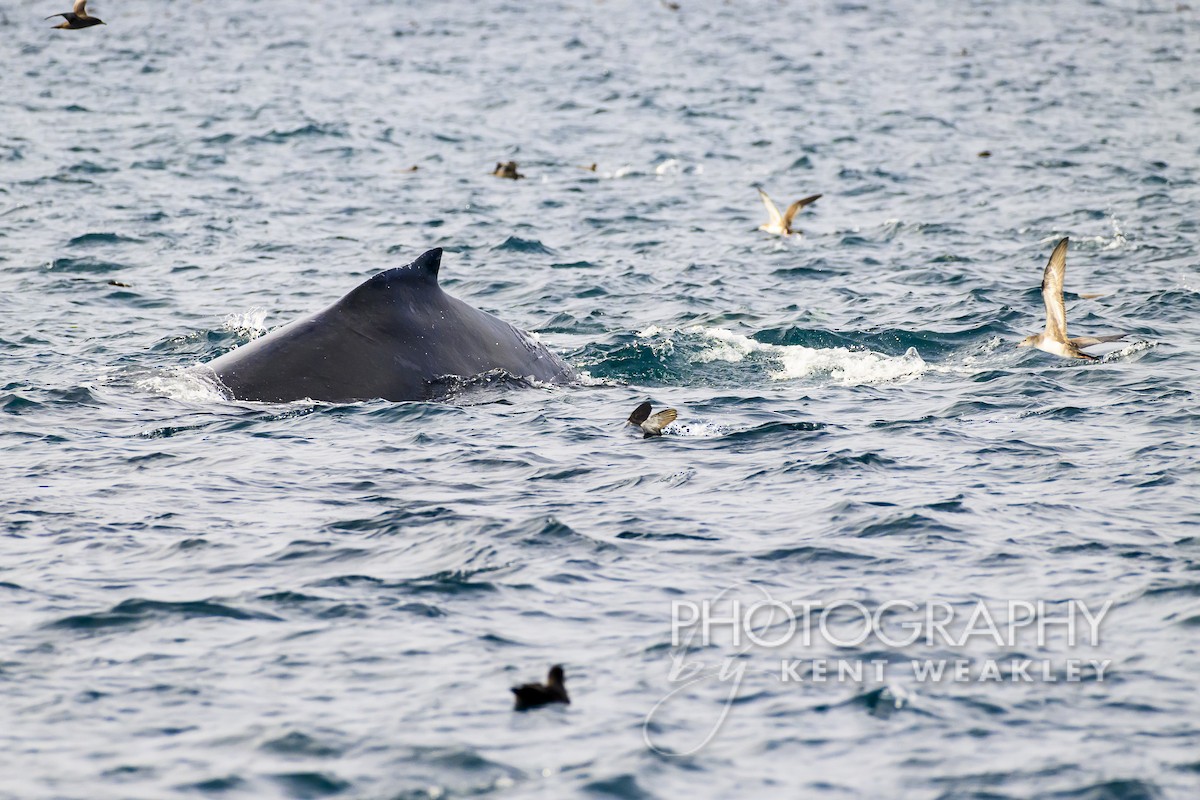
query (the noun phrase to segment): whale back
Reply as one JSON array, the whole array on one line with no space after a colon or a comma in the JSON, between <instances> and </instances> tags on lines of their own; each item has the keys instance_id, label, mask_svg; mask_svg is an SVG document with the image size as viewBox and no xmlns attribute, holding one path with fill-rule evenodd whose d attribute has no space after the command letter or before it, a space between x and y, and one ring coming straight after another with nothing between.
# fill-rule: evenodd
<instances>
[{"instance_id":1,"label":"whale back","mask_svg":"<svg viewBox=\"0 0 1200 800\"><path fill-rule=\"evenodd\" d=\"M467 377L499 369L519 377L528 377L547 382L566 382L574 374L566 364L524 332L445 293L437 283L442 251L434 248L406 266L389 269L370 278L328 308L291 323L209 362L207 366L232 398L270 402L306 399L334 402L380 399L396 401L429 399L433 380L449 376Z\"/></svg>"}]
</instances>

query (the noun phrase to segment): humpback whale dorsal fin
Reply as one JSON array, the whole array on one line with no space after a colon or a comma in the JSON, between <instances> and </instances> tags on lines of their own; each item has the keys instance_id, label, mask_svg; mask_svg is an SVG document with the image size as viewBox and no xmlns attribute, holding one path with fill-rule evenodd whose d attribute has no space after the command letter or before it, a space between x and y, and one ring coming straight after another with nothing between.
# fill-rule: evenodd
<instances>
[{"instance_id":1,"label":"humpback whale dorsal fin","mask_svg":"<svg viewBox=\"0 0 1200 800\"><path fill-rule=\"evenodd\" d=\"M343 297L339 304L357 306L361 304L375 304L382 300L389 303L394 291L403 287L416 288L420 287L438 289L438 275L442 252L442 248L434 248L424 253L408 265L394 268L376 274Z\"/></svg>"},{"instance_id":2,"label":"humpback whale dorsal fin","mask_svg":"<svg viewBox=\"0 0 1200 800\"><path fill-rule=\"evenodd\" d=\"M411 263L402 267L394 268L378 274L369 283L379 286L387 286L397 281L409 283L416 281L437 284L442 252L442 248L435 248L425 252Z\"/></svg>"},{"instance_id":3,"label":"humpback whale dorsal fin","mask_svg":"<svg viewBox=\"0 0 1200 800\"><path fill-rule=\"evenodd\" d=\"M434 248L425 252L405 268L417 271L432 279L436 284L440 267L442 252L442 248Z\"/></svg>"}]
</instances>

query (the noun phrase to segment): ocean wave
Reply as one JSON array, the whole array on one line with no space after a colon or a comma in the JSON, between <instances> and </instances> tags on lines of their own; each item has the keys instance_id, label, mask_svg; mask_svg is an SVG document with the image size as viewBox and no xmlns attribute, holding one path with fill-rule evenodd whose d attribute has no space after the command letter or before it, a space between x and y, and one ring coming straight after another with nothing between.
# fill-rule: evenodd
<instances>
[{"instance_id":1,"label":"ocean wave","mask_svg":"<svg viewBox=\"0 0 1200 800\"><path fill-rule=\"evenodd\" d=\"M673 350L679 339L697 341L702 345L689 355L689 360L700 365L715 362L738 363L746 362L767 364L770 379L776 381L794 380L816 376L826 376L835 383L843 385L865 385L891 382L920 377L928 367L915 348L909 348L903 355L893 356L869 350L855 350L843 347L813 348L801 345L778 345L761 342L751 337L718 327L693 326L682 329L665 329L653 326L638 333L639 338L655 342L659 351Z\"/></svg>"}]
</instances>

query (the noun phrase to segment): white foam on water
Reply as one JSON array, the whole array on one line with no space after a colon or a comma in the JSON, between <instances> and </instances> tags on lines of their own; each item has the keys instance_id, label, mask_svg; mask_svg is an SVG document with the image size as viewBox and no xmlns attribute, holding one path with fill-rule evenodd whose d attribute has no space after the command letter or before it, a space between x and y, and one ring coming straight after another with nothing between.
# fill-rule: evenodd
<instances>
[{"instance_id":1,"label":"white foam on water","mask_svg":"<svg viewBox=\"0 0 1200 800\"><path fill-rule=\"evenodd\" d=\"M723 328L708 328L701 326L691 326L683 332L701 336L711 341L710 346L691 360L701 363L707 363L715 361L724 361L734 363L742 361L749 355L756 352L769 352L777 346L761 343L751 338Z\"/></svg>"},{"instance_id":2,"label":"white foam on water","mask_svg":"<svg viewBox=\"0 0 1200 800\"><path fill-rule=\"evenodd\" d=\"M671 158L663 161L655 167L655 174L661 176L671 174L677 174L680 170L680 163L677 159Z\"/></svg>"},{"instance_id":3,"label":"white foam on water","mask_svg":"<svg viewBox=\"0 0 1200 800\"><path fill-rule=\"evenodd\" d=\"M1127 343L1123 342L1111 343L1118 346L1111 350L1105 350L1101 347L1087 348L1088 352L1099 357L1102 362L1110 362L1156 347L1158 343L1144 340L1137 340Z\"/></svg>"},{"instance_id":4,"label":"white foam on water","mask_svg":"<svg viewBox=\"0 0 1200 800\"><path fill-rule=\"evenodd\" d=\"M730 425L704 421L683 421L677 420L663 429L663 436L676 436L686 438L718 438L732 433L735 429Z\"/></svg>"},{"instance_id":5,"label":"white foam on water","mask_svg":"<svg viewBox=\"0 0 1200 800\"><path fill-rule=\"evenodd\" d=\"M891 356L871 351L857 351L844 348L812 349L793 345L782 355L783 369L771 374L772 379L781 380L803 377L820 372L827 372L833 380L844 385L864 385L890 382L918 377L926 371L927 365L914 348L910 348L901 356Z\"/></svg>"},{"instance_id":6,"label":"white foam on water","mask_svg":"<svg viewBox=\"0 0 1200 800\"><path fill-rule=\"evenodd\" d=\"M654 168L655 174L660 177L667 176L674 176L682 174L693 174L698 175L703 174L704 169L702 164L685 164L678 159L674 158L668 158L658 164Z\"/></svg>"},{"instance_id":7,"label":"white foam on water","mask_svg":"<svg viewBox=\"0 0 1200 800\"><path fill-rule=\"evenodd\" d=\"M265 321L268 311L263 307L252 307L243 313L227 315L222 324L222 330L256 338L266 333Z\"/></svg>"},{"instance_id":8,"label":"white foam on water","mask_svg":"<svg viewBox=\"0 0 1200 800\"><path fill-rule=\"evenodd\" d=\"M202 404L228 401L215 382L198 373L195 369L178 366L157 372L135 382L136 388L142 391L163 396L179 401Z\"/></svg>"},{"instance_id":9,"label":"white foam on water","mask_svg":"<svg viewBox=\"0 0 1200 800\"><path fill-rule=\"evenodd\" d=\"M844 385L858 385L882 383L919 377L929 368L914 347L901 356L892 356L867 350L853 350L846 348L811 348L800 345L777 345L760 342L750 337L722 328L691 326L682 332L702 337L711 343L691 360L704 363L719 361L738 363L756 354L762 354L778 364L778 368L768 374L774 380L792 380L826 373L835 381ZM654 328L654 334L661 334L661 329Z\"/></svg>"},{"instance_id":10,"label":"white foam on water","mask_svg":"<svg viewBox=\"0 0 1200 800\"><path fill-rule=\"evenodd\" d=\"M610 387L621 386L624 385L612 379L604 378L600 378L593 376L586 370L577 370L576 373L580 384L586 386L599 386Z\"/></svg>"}]
</instances>

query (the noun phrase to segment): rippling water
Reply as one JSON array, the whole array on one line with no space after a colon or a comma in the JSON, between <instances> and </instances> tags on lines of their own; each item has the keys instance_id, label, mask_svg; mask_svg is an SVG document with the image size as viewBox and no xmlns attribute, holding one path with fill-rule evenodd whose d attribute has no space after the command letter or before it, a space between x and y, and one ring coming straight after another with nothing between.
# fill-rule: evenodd
<instances>
[{"instance_id":1,"label":"rippling water","mask_svg":"<svg viewBox=\"0 0 1200 800\"><path fill-rule=\"evenodd\" d=\"M1200 12L1174 2L786 3L649 2L409 3L94 3L107 27L54 32L40 19L68 3L13 3L0 10L0 518L0 797L597 797L1193 798L1200 789L1198 416ZM537 334L586 376L580 386L551 389L480 380L441 404L261 405L223 401L185 369L335 300L371 274L443 246L442 284L452 293ZM698 603L732 586L785 601L943 602L962 610L979 601L1114 602L1091 656L1112 665L1079 681L922 682L900 669L880 681L783 682L779 656L902 661L951 653L940 647L812 644L733 658L748 669L733 698L719 676L684 685L672 669L671 602ZM1131 332L1130 345L1082 365L1012 346L1042 324L1039 275L1055 240L1072 237L1066 292L1073 333ZM517 715L507 691L564 663L573 704ZM782 202L822 191L789 240L761 233L757 183ZM621 423L642 399L678 408L681 420L662 439L641 441ZM1061 657L1055 643L974 647L970 660ZM741 651L718 640L688 657L715 669ZM491 178L494 162L513 159L526 180ZM690 751L728 710L707 746Z\"/></svg>"}]
</instances>

